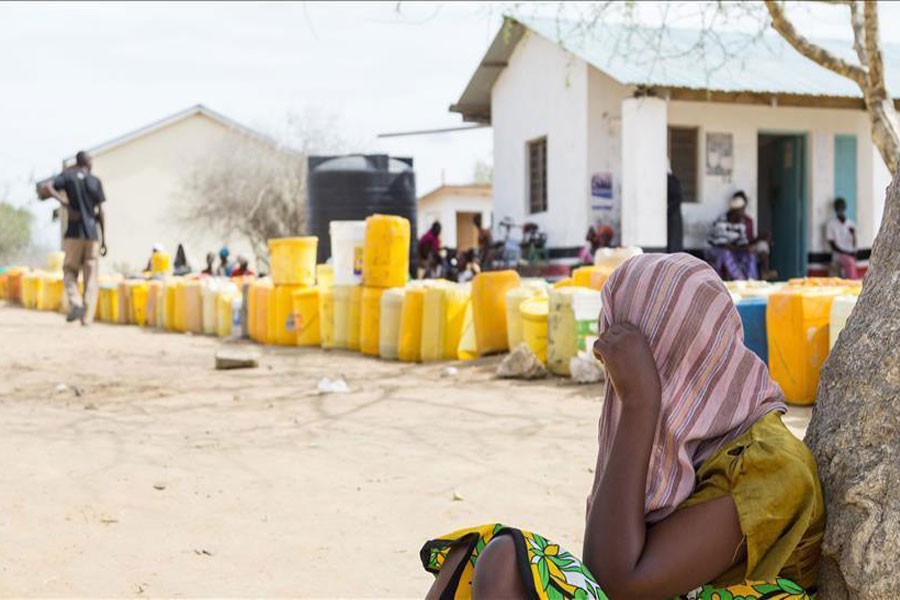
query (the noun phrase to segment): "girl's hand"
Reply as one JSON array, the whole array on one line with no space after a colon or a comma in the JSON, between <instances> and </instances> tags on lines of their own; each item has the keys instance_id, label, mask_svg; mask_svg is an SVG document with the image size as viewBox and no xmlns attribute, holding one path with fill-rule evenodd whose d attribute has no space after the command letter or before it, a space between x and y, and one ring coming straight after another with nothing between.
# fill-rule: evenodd
<instances>
[{"instance_id":1,"label":"girl's hand","mask_svg":"<svg viewBox=\"0 0 900 600\"><path fill-rule=\"evenodd\" d=\"M594 357L603 362L610 379L618 395L626 404L638 402L648 402L658 406L661 396L661 385L657 368L650 346L641 331L636 327L628 323L619 323L611 326L598 338L593 347Z\"/></svg>"}]
</instances>

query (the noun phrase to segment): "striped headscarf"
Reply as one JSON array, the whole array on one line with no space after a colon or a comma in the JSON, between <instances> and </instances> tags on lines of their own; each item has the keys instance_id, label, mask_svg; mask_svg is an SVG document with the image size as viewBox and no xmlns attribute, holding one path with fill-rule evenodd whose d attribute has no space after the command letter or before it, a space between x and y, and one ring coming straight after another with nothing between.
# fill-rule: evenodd
<instances>
[{"instance_id":1,"label":"striped headscarf","mask_svg":"<svg viewBox=\"0 0 900 600\"><path fill-rule=\"evenodd\" d=\"M637 326L645 336L654 355L660 378L662 391L660 417L648 471L645 504L646 520L651 523L664 519L692 494L695 483L695 469L717 450L749 429L758 419L772 411L786 412L781 390L770 377L766 365L744 345L742 323L730 295L714 270L704 262L687 254L646 254L630 258L614 271L603 287L599 329L601 335L612 323L627 322ZM612 384L608 384L600 424L600 465L605 469L622 407Z\"/></svg>"}]
</instances>

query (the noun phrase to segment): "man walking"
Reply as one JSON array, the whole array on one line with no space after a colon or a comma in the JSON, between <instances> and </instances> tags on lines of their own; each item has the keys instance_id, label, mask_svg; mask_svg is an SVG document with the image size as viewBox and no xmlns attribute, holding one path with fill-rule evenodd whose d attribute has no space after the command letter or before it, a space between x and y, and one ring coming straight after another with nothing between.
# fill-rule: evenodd
<instances>
[{"instance_id":1,"label":"man walking","mask_svg":"<svg viewBox=\"0 0 900 600\"><path fill-rule=\"evenodd\" d=\"M98 293L98 257L106 254L105 223L103 208L105 198L100 180L91 174L92 160L86 151L79 151L76 156L76 166L65 170L43 186L44 192L59 201L67 211L67 226L63 242L63 249L65 253L64 268L64 284L69 306L67 321L81 320L83 325L89 325L93 320L96 309ZM78 273L83 272L84 294L83 299L78 292ZM63 190L66 196L60 195Z\"/></svg>"}]
</instances>

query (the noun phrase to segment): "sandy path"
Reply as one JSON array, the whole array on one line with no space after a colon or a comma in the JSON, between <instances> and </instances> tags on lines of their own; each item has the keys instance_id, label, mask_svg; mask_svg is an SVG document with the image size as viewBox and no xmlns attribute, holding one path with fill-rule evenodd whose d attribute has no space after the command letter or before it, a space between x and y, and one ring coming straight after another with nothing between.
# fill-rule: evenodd
<instances>
[{"instance_id":1,"label":"sandy path","mask_svg":"<svg viewBox=\"0 0 900 600\"><path fill-rule=\"evenodd\" d=\"M66 325L60 316L0 306L0 491L0 594L7 596L355 596L420 597L431 579L418 565L418 549L426 538L459 527L497 519L541 531L576 551L580 547L585 495L592 478L600 387L577 387L560 380L523 384L491 379L496 359L460 365L457 377L442 377L443 366L388 363L341 352L265 348L259 370L222 372L212 370L213 353L222 344L214 339L100 324L88 329ZM352 389L351 394L318 396L314 390L319 377L344 373ZM809 412L803 409L789 414L789 424L802 432ZM60 382L82 388L82 395L55 389ZM464 500L452 500L456 489Z\"/></svg>"}]
</instances>

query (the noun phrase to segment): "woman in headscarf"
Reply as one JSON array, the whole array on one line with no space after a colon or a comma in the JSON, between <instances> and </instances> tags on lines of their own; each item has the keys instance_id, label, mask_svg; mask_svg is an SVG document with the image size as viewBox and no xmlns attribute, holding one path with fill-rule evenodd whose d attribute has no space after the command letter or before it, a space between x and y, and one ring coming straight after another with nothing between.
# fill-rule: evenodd
<instances>
[{"instance_id":1,"label":"woman in headscarf","mask_svg":"<svg viewBox=\"0 0 900 600\"><path fill-rule=\"evenodd\" d=\"M609 380L601 415L595 482L589 495L582 560L540 535L495 523L459 531L426 543L420 554L425 567L437 576L428 598L641 598L803 598L815 587L824 516L822 493L811 452L782 424L783 396L762 362L744 346L741 320L720 278L706 263L686 254L635 256L616 269L604 286L595 356L604 362Z\"/></svg>"}]
</instances>

